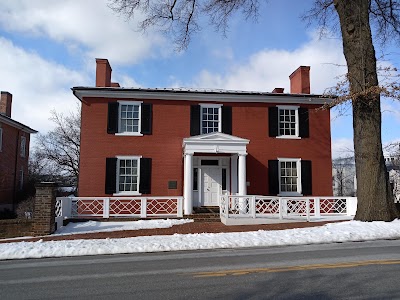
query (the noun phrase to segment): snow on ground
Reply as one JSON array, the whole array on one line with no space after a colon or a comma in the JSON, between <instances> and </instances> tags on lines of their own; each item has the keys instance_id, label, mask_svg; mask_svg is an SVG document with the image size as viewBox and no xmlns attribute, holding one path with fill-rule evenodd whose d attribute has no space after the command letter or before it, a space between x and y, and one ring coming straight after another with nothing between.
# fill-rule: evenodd
<instances>
[{"instance_id":1,"label":"snow on ground","mask_svg":"<svg viewBox=\"0 0 400 300\"><path fill-rule=\"evenodd\" d=\"M272 231L265 231L261 230L250 232L230 233L178 234L167 236L150 236L116 239L78 240L24 242L0 244L0 259L15 259L70 256L151 252L228 248L295 245L375 240L382 239L400 239L400 219L392 222L367 222L352 221L328 224L318 227Z\"/></svg>"},{"instance_id":2,"label":"snow on ground","mask_svg":"<svg viewBox=\"0 0 400 300\"><path fill-rule=\"evenodd\" d=\"M105 222L91 221L75 223L70 223L66 226L61 227L54 235L59 235L76 234L98 232L108 232L113 231L134 230L146 229L163 228L168 228L174 225L181 225L181 224L193 222L193 219L167 219L165 220L143 220L131 221L109 222Z\"/></svg>"}]
</instances>

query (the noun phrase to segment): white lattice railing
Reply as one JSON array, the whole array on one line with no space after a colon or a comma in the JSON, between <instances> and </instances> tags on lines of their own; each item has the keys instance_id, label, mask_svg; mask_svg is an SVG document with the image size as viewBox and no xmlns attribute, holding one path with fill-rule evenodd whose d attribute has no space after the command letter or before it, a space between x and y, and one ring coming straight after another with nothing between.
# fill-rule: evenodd
<instances>
[{"instance_id":1,"label":"white lattice railing","mask_svg":"<svg viewBox=\"0 0 400 300\"><path fill-rule=\"evenodd\" d=\"M101 218L118 217L131 217L135 218L160 217L183 217L183 197L59 197L56 201L56 218L74 218L97 217Z\"/></svg>"},{"instance_id":2,"label":"white lattice railing","mask_svg":"<svg viewBox=\"0 0 400 300\"><path fill-rule=\"evenodd\" d=\"M295 217L304 217L309 221L311 217L332 216L351 216L355 215L357 204L357 197L275 197L251 195L240 196L225 195L221 197L221 207L220 212L222 217L229 218L252 218L275 217L281 219Z\"/></svg>"}]
</instances>

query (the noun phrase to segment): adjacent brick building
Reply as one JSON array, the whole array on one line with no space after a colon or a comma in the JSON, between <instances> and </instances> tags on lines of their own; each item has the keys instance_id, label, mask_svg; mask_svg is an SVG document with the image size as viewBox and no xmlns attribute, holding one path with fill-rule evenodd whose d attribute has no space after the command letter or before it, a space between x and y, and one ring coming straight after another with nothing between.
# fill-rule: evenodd
<instances>
[{"instance_id":1,"label":"adjacent brick building","mask_svg":"<svg viewBox=\"0 0 400 300\"><path fill-rule=\"evenodd\" d=\"M29 152L30 134L38 132L21 123L16 121L11 118L12 99L12 94L1 91L0 110L0 211L6 209L13 210L17 193L17 192L22 189L25 181L28 175L28 166Z\"/></svg>"},{"instance_id":2,"label":"adjacent brick building","mask_svg":"<svg viewBox=\"0 0 400 300\"><path fill-rule=\"evenodd\" d=\"M191 213L193 206L217 206L220 194L286 195L290 196L313 195L332 196L330 110L316 110L330 100L310 93L310 67L300 67L290 75L291 93L284 93L283 88L277 88L270 93L220 90L122 88L111 80L111 68L107 59L97 59L96 87L72 87L73 94L82 102L81 145L79 190L79 196L184 196L185 213Z\"/></svg>"}]
</instances>

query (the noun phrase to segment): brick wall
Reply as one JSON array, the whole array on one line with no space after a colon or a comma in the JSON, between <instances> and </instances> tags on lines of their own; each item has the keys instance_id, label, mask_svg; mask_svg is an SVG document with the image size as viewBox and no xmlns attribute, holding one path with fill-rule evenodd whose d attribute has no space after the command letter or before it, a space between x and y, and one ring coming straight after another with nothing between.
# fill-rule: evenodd
<instances>
[{"instance_id":1,"label":"brick wall","mask_svg":"<svg viewBox=\"0 0 400 300\"><path fill-rule=\"evenodd\" d=\"M0 220L0 238L9 238L23 236L38 236L52 234L55 230L55 211L56 189L56 185L53 183L41 183L36 186L36 192L34 210L34 218L29 220L22 219Z\"/></svg>"},{"instance_id":2,"label":"brick wall","mask_svg":"<svg viewBox=\"0 0 400 300\"><path fill-rule=\"evenodd\" d=\"M183 171L182 142L184 138L190 137L190 105L203 102L187 101L178 101L144 100L153 104L153 130L152 135L138 136L118 136L111 134L107 134L107 119L108 99L98 98L92 98L82 105L81 151L80 162L79 196L105 196L105 169L106 157L114 157L118 155L139 155L152 158L152 196L175 196L183 194ZM268 107L277 104L255 103L228 103L224 105L232 106L232 134L242 138L249 139L247 162L247 179L250 183L248 194L268 195L268 160L274 160L278 157L312 159L313 189L313 195L332 195L331 164L330 111L315 111L316 105L301 105L309 108L310 138L299 139L279 139L268 136ZM167 189L169 180L177 181L178 185L176 190Z\"/></svg>"},{"instance_id":3,"label":"brick wall","mask_svg":"<svg viewBox=\"0 0 400 300\"><path fill-rule=\"evenodd\" d=\"M0 125L3 130L2 152L0 151L0 210L5 208L12 209L16 190L20 181L20 171L22 168L24 175L24 180L26 180L28 175L28 165L29 149L30 135L16 128L4 123L0 123ZM20 152L21 140L21 136L25 136L26 140L26 153L25 157L21 157Z\"/></svg>"},{"instance_id":4,"label":"brick wall","mask_svg":"<svg viewBox=\"0 0 400 300\"><path fill-rule=\"evenodd\" d=\"M24 236L31 236L33 235L32 228L34 221L31 219L13 219L9 220L0 220L0 238L10 238Z\"/></svg>"}]
</instances>

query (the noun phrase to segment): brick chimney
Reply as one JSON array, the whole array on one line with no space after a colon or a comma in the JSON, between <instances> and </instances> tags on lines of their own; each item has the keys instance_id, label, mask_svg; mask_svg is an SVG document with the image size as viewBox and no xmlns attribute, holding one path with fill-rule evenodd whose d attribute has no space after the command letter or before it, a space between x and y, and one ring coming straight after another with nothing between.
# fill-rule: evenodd
<instances>
[{"instance_id":1,"label":"brick chimney","mask_svg":"<svg viewBox=\"0 0 400 300\"><path fill-rule=\"evenodd\" d=\"M111 77L112 69L107 59L102 59L96 58L96 87L111 87Z\"/></svg>"},{"instance_id":2,"label":"brick chimney","mask_svg":"<svg viewBox=\"0 0 400 300\"><path fill-rule=\"evenodd\" d=\"M283 93L284 92L284 88L273 88L275 89L271 92L274 93Z\"/></svg>"},{"instance_id":3,"label":"brick chimney","mask_svg":"<svg viewBox=\"0 0 400 300\"><path fill-rule=\"evenodd\" d=\"M290 80L290 92L293 94L310 94L310 67L308 66L301 66L297 69L289 76Z\"/></svg>"},{"instance_id":4,"label":"brick chimney","mask_svg":"<svg viewBox=\"0 0 400 300\"><path fill-rule=\"evenodd\" d=\"M0 114L6 115L7 116L11 118L12 97L12 94L8 92L4 91L1 91L0 108Z\"/></svg>"}]
</instances>

